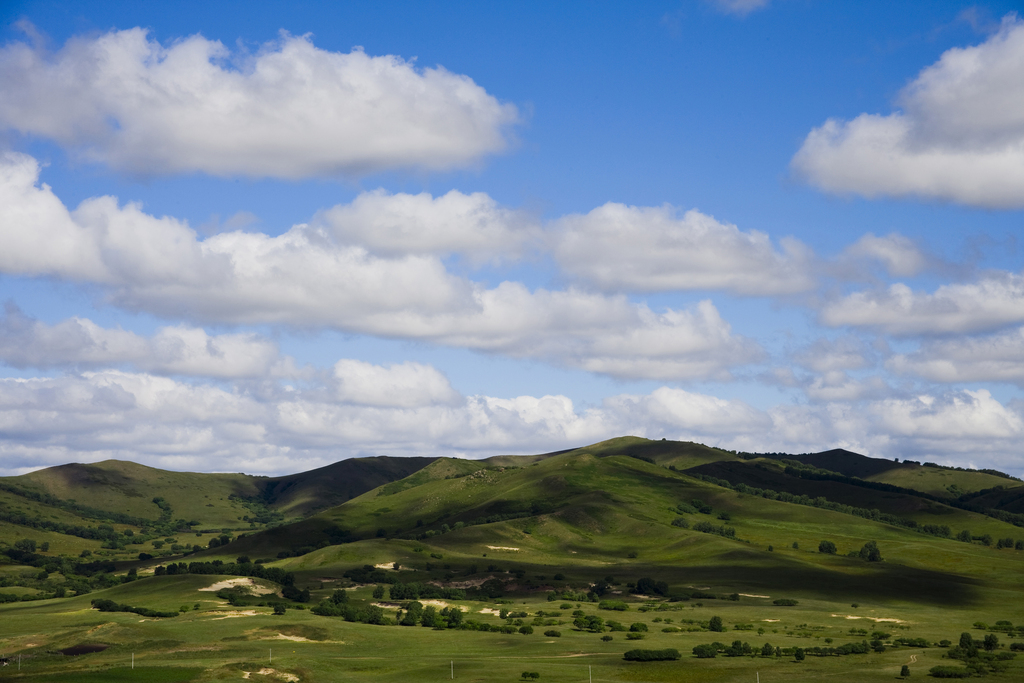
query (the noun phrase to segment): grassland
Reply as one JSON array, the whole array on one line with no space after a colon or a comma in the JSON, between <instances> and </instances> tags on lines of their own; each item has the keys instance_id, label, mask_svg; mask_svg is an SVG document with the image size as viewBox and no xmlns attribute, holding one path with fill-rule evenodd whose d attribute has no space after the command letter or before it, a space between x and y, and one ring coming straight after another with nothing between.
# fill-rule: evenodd
<instances>
[{"instance_id":1,"label":"grassland","mask_svg":"<svg viewBox=\"0 0 1024 683\"><path fill-rule=\"evenodd\" d=\"M0 604L0 654L15 658L15 665L0 668L0 681L203 681L248 680L367 681L451 680L520 682L522 671L539 673L541 682L598 681L881 681L896 678L905 664L917 679L935 665L962 666L939 641L958 642L962 632L999 637L998 653L1010 654L1009 643L1023 641L1024 593L1024 551L985 545L978 537L1024 539L1024 530L995 517L903 493L892 499L862 487L861 504L886 503L913 516L916 522L970 530L974 542L964 542L852 514L745 493L691 476L709 465L779 468L767 459L751 459L701 446L626 438L568 452L476 462L442 458L294 523L240 534L229 543L181 557L117 563L104 581L114 585L67 597ZM220 560L233 571L241 554L291 574L288 581L310 593L308 602L289 601L285 615L274 615L275 595L229 603L227 595L206 589L234 575L194 574L147 576L158 563ZM409 600L389 600L393 582L467 591L436 605L460 607L466 620L490 626L533 626L532 634L396 625ZM309 608L344 587L354 608L381 604L387 624L367 624L313 614ZM642 626L635 641L622 631L589 632L574 625L576 613ZM874 641L879 651L796 660L795 650ZM699 659L690 654L698 644L748 642L757 654ZM95 598L164 612L187 608L172 618L149 618L127 612L99 612L90 605ZM622 653L635 648L678 649L678 661L626 662ZM1024 679L1023 656L990 677L1007 681ZM876 541L884 560L869 563L857 554L867 541ZM81 644L107 645L105 650L71 657L55 653ZM351 571L369 565L381 567L369 584L357 583ZM638 595L630 591L644 577L665 594ZM31 574L34 568L8 563L0 576ZM10 543L16 533L40 533L0 526L0 537ZM599 600L624 602L626 611L601 610ZM282 587L260 579L258 592L280 592ZM731 529L730 535L697 531L701 525ZM822 539L835 543L836 554L817 552ZM725 631L709 631L713 616L723 619ZM900 646L899 639L918 639L929 647ZM132 567L144 578L120 583ZM703 513L692 508L695 498L711 508ZM500 618L501 609L527 614ZM766 642L774 648L770 656L759 655ZM773 603L781 598L797 601L789 607ZM47 596L43 588L17 587ZM379 584L385 597L371 597Z\"/></svg>"}]
</instances>

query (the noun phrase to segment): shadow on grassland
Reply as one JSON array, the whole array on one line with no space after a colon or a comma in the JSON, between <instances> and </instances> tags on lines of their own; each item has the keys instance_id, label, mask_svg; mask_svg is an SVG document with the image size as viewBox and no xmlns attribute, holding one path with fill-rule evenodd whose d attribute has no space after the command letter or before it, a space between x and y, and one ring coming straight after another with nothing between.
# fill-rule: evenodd
<instances>
[{"instance_id":1,"label":"shadow on grassland","mask_svg":"<svg viewBox=\"0 0 1024 683\"><path fill-rule=\"evenodd\" d=\"M722 587L734 584L770 593L812 594L828 600L855 600L881 602L894 600L940 606L963 608L978 604L982 601L981 590L982 582L973 578L949 573L914 568L885 562L849 571L834 570L795 562L762 566L723 564L689 567L681 570L690 583Z\"/></svg>"}]
</instances>

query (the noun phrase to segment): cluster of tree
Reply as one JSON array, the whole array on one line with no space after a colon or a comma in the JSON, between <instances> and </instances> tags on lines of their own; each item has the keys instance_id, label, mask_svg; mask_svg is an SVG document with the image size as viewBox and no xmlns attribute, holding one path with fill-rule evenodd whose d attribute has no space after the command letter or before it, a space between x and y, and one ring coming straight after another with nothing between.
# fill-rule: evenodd
<instances>
[{"instance_id":1,"label":"cluster of tree","mask_svg":"<svg viewBox=\"0 0 1024 683\"><path fill-rule=\"evenodd\" d=\"M689 503L679 503L677 506L677 511L681 514L695 514L699 513L704 514L711 514L713 510L712 506L701 500L695 498Z\"/></svg>"},{"instance_id":2,"label":"cluster of tree","mask_svg":"<svg viewBox=\"0 0 1024 683\"><path fill-rule=\"evenodd\" d=\"M406 583L395 582L390 588L390 600L397 600L442 599L463 600L467 598L465 590L453 588L444 588L418 582Z\"/></svg>"},{"instance_id":3,"label":"cluster of tree","mask_svg":"<svg viewBox=\"0 0 1024 683\"><path fill-rule=\"evenodd\" d=\"M598 605L598 609L613 611L626 611L629 609L629 605L625 601L609 600L607 601L603 600Z\"/></svg>"},{"instance_id":4,"label":"cluster of tree","mask_svg":"<svg viewBox=\"0 0 1024 683\"><path fill-rule=\"evenodd\" d=\"M648 577L642 577L636 582L635 586L630 592L642 595L660 595L664 596L668 594L669 588L668 584L663 581L657 581Z\"/></svg>"},{"instance_id":5,"label":"cluster of tree","mask_svg":"<svg viewBox=\"0 0 1024 683\"><path fill-rule=\"evenodd\" d=\"M437 629L460 628L463 622L464 614L459 607L447 607L440 610L433 606L425 606L416 600L408 604L403 615L400 610L399 614L398 623L404 626L420 626Z\"/></svg>"},{"instance_id":6,"label":"cluster of tree","mask_svg":"<svg viewBox=\"0 0 1024 683\"><path fill-rule=\"evenodd\" d=\"M708 521L701 521L694 524L692 528L696 531L704 533L715 534L728 538L735 538L736 536L735 528L723 526L721 525L717 526Z\"/></svg>"},{"instance_id":7,"label":"cluster of tree","mask_svg":"<svg viewBox=\"0 0 1024 683\"><path fill-rule=\"evenodd\" d=\"M126 612L138 614L145 617L156 618L166 618L178 616L178 611L159 611L141 607L135 607L125 604L119 604L111 600L105 599L93 599L92 606L102 612Z\"/></svg>"},{"instance_id":8,"label":"cluster of tree","mask_svg":"<svg viewBox=\"0 0 1024 683\"><path fill-rule=\"evenodd\" d=\"M395 584L398 580L393 574L389 574L382 569L376 568L372 565L364 565L362 568L352 569L345 572L342 576L358 584L366 584L373 583L380 584L384 583L389 584Z\"/></svg>"},{"instance_id":9,"label":"cluster of tree","mask_svg":"<svg viewBox=\"0 0 1024 683\"><path fill-rule=\"evenodd\" d=\"M627 661L638 661L642 662L655 661L672 661L680 659L681 655L676 649L669 648L660 650L642 649L637 649L626 651L622 658Z\"/></svg>"},{"instance_id":10,"label":"cluster of tree","mask_svg":"<svg viewBox=\"0 0 1024 683\"><path fill-rule=\"evenodd\" d=\"M952 674L956 672L966 672L970 675L984 675L989 672L998 672L1005 671L1008 667L1008 661L1016 656L1013 651L999 651L999 638L993 633L989 633L981 640L975 640L969 632L963 632L960 637L958 644L947 651L946 657L964 662L965 668L953 667L938 667L949 670L946 674L936 677L963 677Z\"/></svg>"},{"instance_id":11,"label":"cluster of tree","mask_svg":"<svg viewBox=\"0 0 1024 683\"><path fill-rule=\"evenodd\" d=\"M225 563L219 560L209 562L173 563L157 566L155 570L155 576L186 574L211 575L222 575L252 577L268 580L286 586L294 586L294 574L277 567L268 567L258 563Z\"/></svg>"}]
</instances>

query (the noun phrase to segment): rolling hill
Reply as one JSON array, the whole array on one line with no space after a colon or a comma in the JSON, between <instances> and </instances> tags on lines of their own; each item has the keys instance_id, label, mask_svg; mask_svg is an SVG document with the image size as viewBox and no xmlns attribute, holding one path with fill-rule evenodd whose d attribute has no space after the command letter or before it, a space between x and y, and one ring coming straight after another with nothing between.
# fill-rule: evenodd
<instances>
[{"instance_id":1,"label":"rolling hill","mask_svg":"<svg viewBox=\"0 0 1024 683\"><path fill-rule=\"evenodd\" d=\"M572 680L561 657L590 657L606 680L747 680L749 673L775 671L775 680L889 680L907 658L896 636L929 643L913 656L938 666L952 662L935 643L974 629L980 638L995 628L1008 639L1024 617L1024 518L1015 514L1024 493L1021 482L996 474L877 460L843 450L801 455L735 453L691 443L625 437L576 449L531 456L499 456L485 460L372 458L345 461L311 472L277 478L163 472L118 462L56 468L0 481L0 559L0 594L16 589L29 597L0 605L0 647L34 655L55 676L74 664L45 658L41 652L82 642L127 643L162 667L196 666L188 681L230 679L252 660L256 640L285 638L296 657L281 656L297 680L403 680L414 672L435 678L443 658L464 657L473 681L518 676L516 658L525 657L558 680ZM640 647L674 647L685 653L704 642L758 639L778 643L780 655L696 664L626 666L624 634L578 626L586 615L638 624ZM507 629L461 636L396 626L419 593L437 596L436 607L460 605L472 630ZM862 638L879 642L865 660L825 653L801 670L790 667L794 651ZM179 617L153 622L130 615L97 621L87 602L95 597L154 610L182 610ZM347 587L353 607L344 619L300 609L330 598L337 587ZM995 677L1024 675L1005 640L996 649L1007 657L973 662ZM252 580L271 592L259 597L203 590ZM379 647L416 654L428 667L422 671L402 658L374 656ZM707 625L710 614L722 615L736 634L716 633ZM51 635L30 636L28 623L64 623ZM531 624L561 633L541 640L518 630ZM123 651L112 647L94 659L111 667ZM74 523L105 531L100 539L67 529ZM198 505L205 520L177 520ZM273 604L288 612L287 620L274 622ZM527 617L500 617L499 610L522 610ZM20 524L10 515L20 510L33 524ZM28 551L27 538L50 546Z\"/></svg>"}]
</instances>

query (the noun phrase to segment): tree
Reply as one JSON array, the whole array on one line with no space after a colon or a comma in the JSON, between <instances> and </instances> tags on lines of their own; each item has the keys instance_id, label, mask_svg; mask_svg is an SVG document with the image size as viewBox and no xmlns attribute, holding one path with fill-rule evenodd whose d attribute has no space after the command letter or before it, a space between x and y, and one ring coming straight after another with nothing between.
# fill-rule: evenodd
<instances>
[{"instance_id":1,"label":"tree","mask_svg":"<svg viewBox=\"0 0 1024 683\"><path fill-rule=\"evenodd\" d=\"M968 543L972 542L972 535L970 531L965 529L958 533L957 537L955 538L959 541Z\"/></svg>"},{"instance_id":2,"label":"tree","mask_svg":"<svg viewBox=\"0 0 1024 683\"><path fill-rule=\"evenodd\" d=\"M876 541L868 541L859 552L859 557L862 559L873 562L882 561L882 557Z\"/></svg>"},{"instance_id":3,"label":"tree","mask_svg":"<svg viewBox=\"0 0 1024 683\"><path fill-rule=\"evenodd\" d=\"M709 630L715 632L723 632L726 630L721 617L717 616L712 616L709 622Z\"/></svg>"},{"instance_id":4,"label":"tree","mask_svg":"<svg viewBox=\"0 0 1024 683\"><path fill-rule=\"evenodd\" d=\"M274 603L274 615L284 615L286 612L286 605L283 603Z\"/></svg>"},{"instance_id":5,"label":"tree","mask_svg":"<svg viewBox=\"0 0 1024 683\"><path fill-rule=\"evenodd\" d=\"M805 657L805 651L801 648L796 648L794 652L794 656L797 661L804 661Z\"/></svg>"},{"instance_id":6,"label":"tree","mask_svg":"<svg viewBox=\"0 0 1024 683\"><path fill-rule=\"evenodd\" d=\"M837 548L833 541L824 540L819 543L818 549L819 553L835 555L837 551Z\"/></svg>"},{"instance_id":7,"label":"tree","mask_svg":"<svg viewBox=\"0 0 1024 683\"><path fill-rule=\"evenodd\" d=\"M773 655L775 650L773 646L768 643L765 643L761 650L761 655L764 657L769 657Z\"/></svg>"},{"instance_id":8,"label":"tree","mask_svg":"<svg viewBox=\"0 0 1024 683\"><path fill-rule=\"evenodd\" d=\"M711 644L703 644L693 647L692 653L698 658L715 658L717 655L717 648Z\"/></svg>"},{"instance_id":9,"label":"tree","mask_svg":"<svg viewBox=\"0 0 1024 683\"><path fill-rule=\"evenodd\" d=\"M382 585L377 585L373 592L373 598L379 600L384 598L385 591L385 587Z\"/></svg>"},{"instance_id":10,"label":"tree","mask_svg":"<svg viewBox=\"0 0 1024 683\"><path fill-rule=\"evenodd\" d=\"M983 646L986 651L993 651L998 649L999 644L998 637L994 634L989 634L985 636L983 642Z\"/></svg>"},{"instance_id":11,"label":"tree","mask_svg":"<svg viewBox=\"0 0 1024 683\"><path fill-rule=\"evenodd\" d=\"M417 601L409 602L406 613L400 623L401 625L410 626L417 625L421 621L424 609L423 604Z\"/></svg>"},{"instance_id":12,"label":"tree","mask_svg":"<svg viewBox=\"0 0 1024 683\"><path fill-rule=\"evenodd\" d=\"M906 678L910 676L910 672L909 667L908 665L903 665L901 669L900 676L904 678Z\"/></svg>"}]
</instances>

